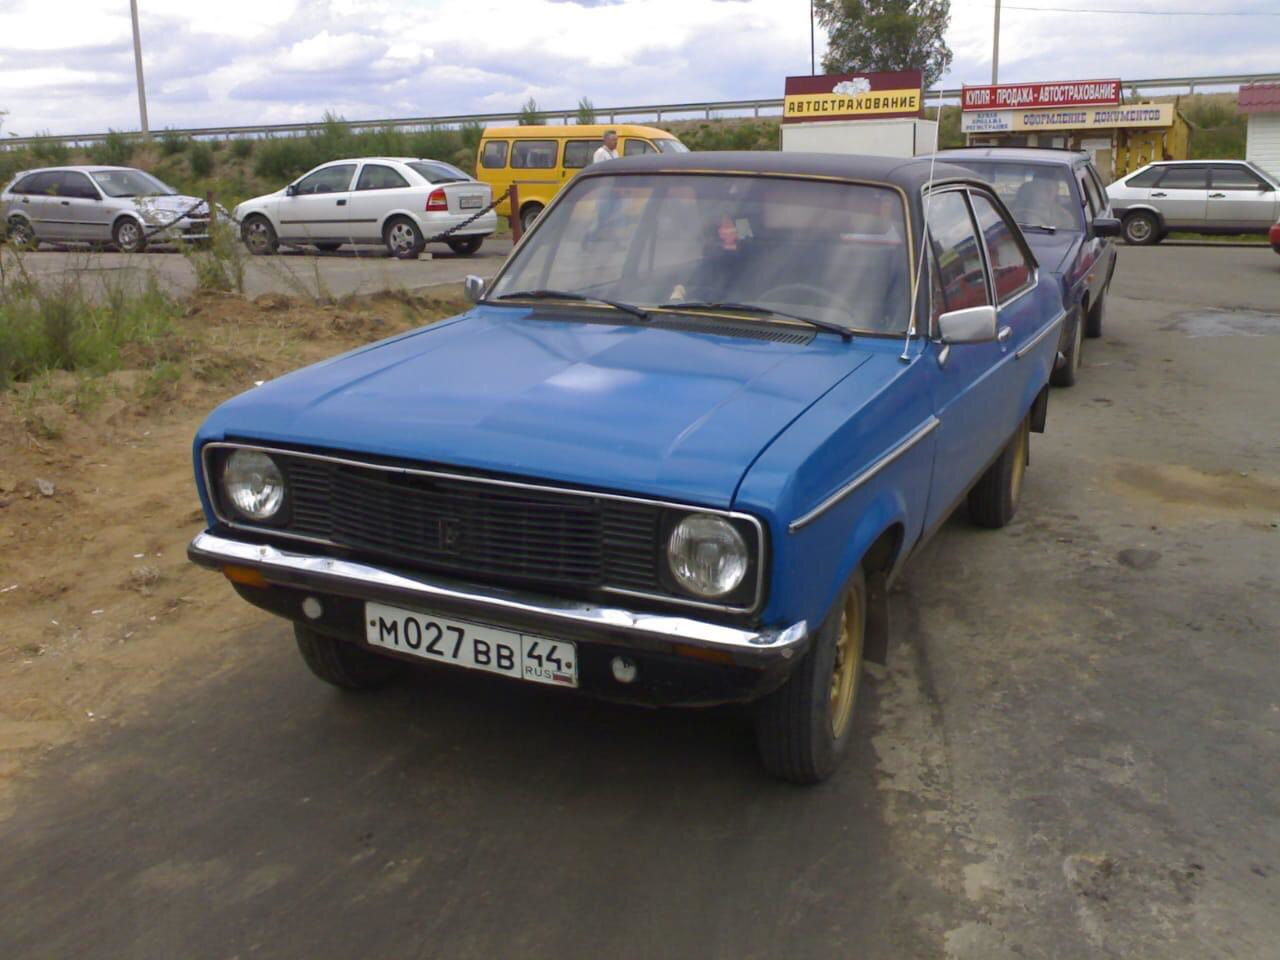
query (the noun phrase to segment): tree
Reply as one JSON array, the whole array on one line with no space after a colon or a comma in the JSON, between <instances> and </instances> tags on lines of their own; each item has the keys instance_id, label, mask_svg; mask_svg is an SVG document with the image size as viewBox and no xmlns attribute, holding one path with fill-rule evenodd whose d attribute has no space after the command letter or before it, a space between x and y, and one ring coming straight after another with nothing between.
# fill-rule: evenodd
<instances>
[{"instance_id":1,"label":"tree","mask_svg":"<svg viewBox=\"0 0 1280 960\"><path fill-rule=\"evenodd\" d=\"M824 70L829 73L846 73L868 71L892 71L921 69L926 90L936 82L950 65L953 56L944 39L950 16L950 0L815 0L815 13L828 34L828 48L822 62Z\"/></svg>"},{"instance_id":2,"label":"tree","mask_svg":"<svg viewBox=\"0 0 1280 960\"><path fill-rule=\"evenodd\" d=\"M594 124L596 121L595 111L591 100L584 96L580 100L577 107L576 122L579 124Z\"/></svg>"},{"instance_id":3,"label":"tree","mask_svg":"<svg viewBox=\"0 0 1280 960\"><path fill-rule=\"evenodd\" d=\"M518 120L520 125L541 125L543 122L543 118L540 113L535 99L531 96L521 109Z\"/></svg>"}]
</instances>

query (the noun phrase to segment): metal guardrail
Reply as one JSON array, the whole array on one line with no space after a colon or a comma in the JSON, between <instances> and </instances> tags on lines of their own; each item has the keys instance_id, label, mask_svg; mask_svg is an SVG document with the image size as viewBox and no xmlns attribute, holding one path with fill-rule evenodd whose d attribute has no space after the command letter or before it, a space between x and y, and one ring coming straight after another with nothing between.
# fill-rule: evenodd
<instances>
[{"instance_id":1,"label":"metal guardrail","mask_svg":"<svg viewBox=\"0 0 1280 960\"><path fill-rule=\"evenodd\" d=\"M593 111L600 122L615 123L621 118L664 120L690 119L699 115L710 120L714 114L750 114L755 117L781 114L784 100L775 98L598 108ZM483 126L519 122L520 112L449 115L429 117L392 118L357 121L337 121L351 132L390 128L400 130L426 130L479 124ZM168 128L151 134L191 137L196 139L301 135L318 132L327 126L322 122L189 128ZM1197 87L1237 86L1257 82L1280 82L1280 73L1189 77L1172 77L1125 81L1121 85L1135 97L1142 91L1178 88L1194 92ZM60 142L72 145L101 142L109 133L78 134L8 137L0 142L0 149L29 146L41 142ZM572 123L578 114L576 108L565 110L540 110L539 114L547 122ZM926 102L959 100L962 87L926 91ZM142 133L134 131L120 131L126 138L140 138Z\"/></svg>"}]
</instances>

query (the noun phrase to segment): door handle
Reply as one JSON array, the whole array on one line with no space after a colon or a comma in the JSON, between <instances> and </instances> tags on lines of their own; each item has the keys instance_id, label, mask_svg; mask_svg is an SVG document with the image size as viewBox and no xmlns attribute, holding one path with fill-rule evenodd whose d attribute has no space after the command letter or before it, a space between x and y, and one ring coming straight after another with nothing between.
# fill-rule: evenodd
<instances>
[{"instance_id":1,"label":"door handle","mask_svg":"<svg viewBox=\"0 0 1280 960\"><path fill-rule=\"evenodd\" d=\"M30 202L28 197L24 196L21 202L24 204L29 204L29 201Z\"/></svg>"},{"instance_id":2,"label":"door handle","mask_svg":"<svg viewBox=\"0 0 1280 960\"><path fill-rule=\"evenodd\" d=\"M336 201L336 206L343 206L347 204L347 199L340 199Z\"/></svg>"},{"instance_id":3,"label":"door handle","mask_svg":"<svg viewBox=\"0 0 1280 960\"><path fill-rule=\"evenodd\" d=\"M1168 195L1164 192L1155 192L1151 194L1151 198L1163 198Z\"/></svg>"},{"instance_id":4,"label":"door handle","mask_svg":"<svg viewBox=\"0 0 1280 960\"><path fill-rule=\"evenodd\" d=\"M1217 199L1221 198L1225 198L1226 194L1221 192L1209 193L1209 197Z\"/></svg>"},{"instance_id":5,"label":"door handle","mask_svg":"<svg viewBox=\"0 0 1280 960\"><path fill-rule=\"evenodd\" d=\"M1004 344L1008 342L1012 335L1012 329L1008 326L1004 326L999 329L997 337L999 343Z\"/></svg>"},{"instance_id":6,"label":"door handle","mask_svg":"<svg viewBox=\"0 0 1280 960\"><path fill-rule=\"evenodd\" d=\"M70 204L69 200L63 200L59 202L61 203L61 205L65 206L69 206Z\"/></svg>"}]
</instances>

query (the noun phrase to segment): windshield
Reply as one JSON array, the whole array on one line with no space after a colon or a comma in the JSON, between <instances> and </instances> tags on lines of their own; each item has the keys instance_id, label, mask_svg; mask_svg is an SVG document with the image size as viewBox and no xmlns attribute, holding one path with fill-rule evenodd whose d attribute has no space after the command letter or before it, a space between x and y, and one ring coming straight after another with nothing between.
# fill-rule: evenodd
<instances>
[{"instance_id":1,"label":"windshield","mask_svg":"<svg viewBox=\"0 0 1280 960\"><path fill-rule=\"evenodd\" d=\"M419 160L405 164L429 182L434 183L471 180L470 176L458 168L444 162Z\"/></svg>"},{"instance_id":2,"label":"windshield","mask_svg":"<svg viewBox=\"0 0 1280 960\"><path fill-rule=\"evenodd\" d=\"M688 147L678 140L673 138L661 138L653 140L653 142L660 152L665 154L684 153L690 152Z\"/></svg>"},{"instance_id":3,"label":"windshield","mask_svg":"<svg viewBox=\"0 0 1280 960\"><path fill-rule=\"evenodd\" d=\"M175 195L177 191L150 175L139 170L128 169L91 172L91 176L107 195L113 197L127 197Z\"/></svg>"},{"instance_id":4,"label":"windshield","mask_svg":"<svg viewBox=\"0 0 1280 960\"><path fill-rule=\"evenodd\" d=\"M992 185L1020 225L1050 227L1060 230L1082 230L1082 213L1073 197L1069 167L1032 163L979 161L965 158L954 161L972 170Z\"/></svg>"},{"instance_id":5,"label":"windshield","mask_svg":"<svg viewBox=\"0 0 1280 960\"><path fill-rule=\"evenodd\" d=\"M623 174L587 177L573 183L520 248L489 295L491 300L532 290L552 290L646 306L685 302L741 304L867 332L905 332L909 313L909 269L903 199L888 188L841 183L743 175Z\"/></svg>"}]
</instances>

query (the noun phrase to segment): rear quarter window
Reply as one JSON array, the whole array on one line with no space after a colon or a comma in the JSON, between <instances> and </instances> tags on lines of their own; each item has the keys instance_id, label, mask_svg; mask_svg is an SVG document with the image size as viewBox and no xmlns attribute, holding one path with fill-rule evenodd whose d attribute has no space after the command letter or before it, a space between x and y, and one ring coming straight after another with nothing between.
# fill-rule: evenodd
<instances>
[{"instance_id":1,"label":"rear quarter window","mask_svg":"<svg viewBox=\"0 0 1280 960\"><path fill-rule=\"evenodd\" d=\"M555 169L558 149L557 141L552 140L521 140L514 143L511 153L511 168L516 169Z\"/></svg>"},{"instance_id":2,"label":"rear quarter window","mask_svg":"<svg viewBox=\"0 0 1280 960\"><path fill-rule=\"evenodd\" d=\"M1163 168L1157 167L1153 167L1135 174L1124 181L1125 186L1139 188L1151 187L1159 178L1163 171Z\"/></svg>"}]
</instances>

